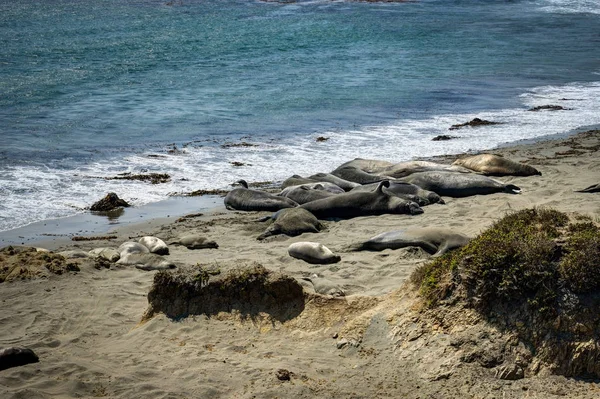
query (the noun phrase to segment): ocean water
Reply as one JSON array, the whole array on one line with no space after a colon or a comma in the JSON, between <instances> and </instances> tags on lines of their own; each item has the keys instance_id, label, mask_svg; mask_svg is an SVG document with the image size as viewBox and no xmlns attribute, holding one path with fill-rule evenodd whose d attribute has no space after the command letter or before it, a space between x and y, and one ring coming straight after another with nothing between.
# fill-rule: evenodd
<instances>
[{"instance_id":1,"label":"ocean water","mask_svg":"<svg viewBox=\"0 0 600 399\"><path fill-rule=\"evenodd\" d=\"M479 150L509 142L546 136L600 123L600 0L466 1L423 0L404 3L374 3L335 1L264 2L244 0L44 0L0 1L0 168L0 232L40 221L76 214L111 190L137 206L160 201L175 193L212 188L227 188L234 180L279 181L291 175L330 171L344 161L358 157L402 161L419 157ZM104 179L123 173L168 173L173 179L164 185ZM500 125L449 132L447 127L478 117L506 123ZM553 112L527 112L530 107L547 104L562 105L570 110ZM431 138L441 134L461 136L451 141L431 142ZM247 142L254 146L227 146ZM330 139L317 143L319 135Z\"/></svg>"}]
</instances>

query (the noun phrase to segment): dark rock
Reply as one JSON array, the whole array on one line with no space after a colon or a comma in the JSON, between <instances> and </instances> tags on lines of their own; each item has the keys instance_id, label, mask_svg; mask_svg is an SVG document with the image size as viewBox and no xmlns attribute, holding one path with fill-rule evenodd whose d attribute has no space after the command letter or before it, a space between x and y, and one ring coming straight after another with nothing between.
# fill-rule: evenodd
<instances>
[{"instance_id":1,"label":"dark rock","mask_svg":"<svg viewBox=\"0 0 600 399\"><path fill-rule=\"evenodd\" d=\"M443 135L438 135L431 140L434 141L445 141L453 139L458 138L457 136Z\"/></svg>"},{"instance_id":2,"label":"dark rock","mask_svg":"<svg viewBox=\"0 0 600 399\"><path fill-rule=\"evenodd\" d=\"M138 181L149 182L152 184L157 184L169 182L171 178L170 175L166 174L153 173L145 174L132 174L128 172L124 173L118 175L114 177L104 178L107 180L134 180Z\"/></svg>"},{"instance_id":3,"label":"dark rock","mask_svg":"<svg viewBox=\"0 0 600 399\"><path fill-rule=\"evenodd\" d=\"M474 127L490 125L495 125L502 124L502 122L497 122L485 120L483 120L479 118L474 118L474 119L470 121L465 123L452 125L449 129L450 130L455 130L468 126Z\"/></svg>"},{"instance_id":4,"label":"dark rock","mask_svg":"<svg viewBox=\"0 0 600 399\"><path fill-rule=\"evenodd\" d=\"M293 374L293 373L288 370L284 369L278 369L276 373L276 377L281 381L290 381Z\"/></svg>"},{"instance_id":5,"label":"dark rock","mask_svg":"<svg viewBox=\"0 0 600 399\"><path fill-rule=\"evenodd\" d=\"M316 138L316 141L319 142L324 142L329 140L329 137L320 136Z\"/></svg>"},{"instance_id":6,"label":"dark rock","mask_svg":"<svg viewBox=\"0 0 600 399\"><path fill-rule=\"evenodd\" d=\"M36 363L39 362L39 358L31 349L25 348L13 347L2 349L0 351L0 370L4 370L9 368L21 366L32 363Z\"/></svg>"},{"instance_id":7,"label":"dark rock","mask_svg":"<svg viewBox=\"0 0 600 399\"><path fill-rule=\"evenodd\" d=\"M541 106L537 106L529 109L528 111L532 111L535 112L543 110L555 111L560 110L566 110L568 109L558 105L545 105Z\"/></svg>"},{"instance_id":8,"label":"dark rock","mask_svg":"<svg viewBox=\"0 0 600 399\"><path fill-rule=\"evenodd\" d=\"M246 142L241 142L239 143L227 143L220 146L225 149L225 148L242 147L254 147L259 145L255 144L254 144Z\"/></svg>"},{"instance_id":9,"label":"dark rock","mask_svg":"<svg viewBox=\"0 0 600 399\"><path fill-rule=\"evenodd\" d=\"M118 197L117 194L110 192L105 197L93 204L90 208L91 211L96 211L103 212L110 211L117 208L122 207L128 207L131 205Z\"/></svg>"}]
</instances>

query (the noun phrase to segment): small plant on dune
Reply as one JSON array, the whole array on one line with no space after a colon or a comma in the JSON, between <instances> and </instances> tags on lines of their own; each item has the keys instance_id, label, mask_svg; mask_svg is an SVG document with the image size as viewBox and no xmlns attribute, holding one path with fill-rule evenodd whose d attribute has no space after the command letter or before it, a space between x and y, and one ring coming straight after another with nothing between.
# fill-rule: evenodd
<instances>
[{"instance_id":1,"label":"small plant on dune","mask_svg":"<svg viewBox=\"0 0 600 399\"><path fill-rule=\"evenodd\" d=\"M560 263L559 269L561 274L568 283L572 290L577 293L586 293L595 291L600 289L600 230L593 222L577 223L570 226L570 230L571 234L566 243L564 249L565 254Z\"/></svg>"}]
</instances>

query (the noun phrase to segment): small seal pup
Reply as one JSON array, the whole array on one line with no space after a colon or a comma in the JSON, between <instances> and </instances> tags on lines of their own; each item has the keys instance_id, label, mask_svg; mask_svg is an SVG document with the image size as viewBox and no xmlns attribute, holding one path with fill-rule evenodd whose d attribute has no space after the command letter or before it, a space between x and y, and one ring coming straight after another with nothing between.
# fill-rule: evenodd
<instances>
[{"instance_id":1,"label":"small seal pup","mask_svg":"<svg viewBox=\"0 0 600 399\"><path fill-rule=\"evenodd\" d=\"M310 283L310 287L317 293L323 295L327 295L337 297L345 296L345 292L340 286L325 278L316 274L313 274L309 277L303 277L302 280Z\"/></svg>"},{"instance_id":2,"label":"small seal pup","mask_svg":"<svg viewBox=\"0 0 600 399\"><path fill-rule=\"evenodd\" d=\"M440 171L414 173L399 180L414 184L426 190L433 191L442 196L457 197L455 198L477 195L485 195L495 193L503 193L517 194L521 192L520 188L514 185L504 183L486 176L470 173L459 173Z\"/></svg>"},{"instance_id":3,"label":"small seal pup","mask_svg":"<svg viewBox=\"0 0 600 399\"><path fill-rule=\"evenodd\" d=\"M154 253L160 255L169 255L169 249L166 243L162 240L156 237L150 236L144 236L138 240L138 244L139 243L147 247L150 253Z\"/></svg>"},{"instance_id":4,"label":"small seal pup","mask_svg":"<svg viewBox=\"0 0 600 399\"><path fill-rule=\"evenodd\" d=\"M132 265L139 269L147 271L156 270L166 270L176 268L176 267L173 263L168 261L160 255L148 253L131 253L121 257L116 263L122 265Z\"/></svg>"},{"instance_id":5,"label":"small seal pup","mask_svg":"<svg viewBox=\"0 0 600 399\"><path fill-rule=\"evenodd\" d=\"M414 246L421 248L433 256L438 257L449 251L466 245L471 239L463 234L457 233L450 229L433 227L427 228L412 228L387 232L377 235L362 243L357 244L349 249L351 251L358 251L367 250L380 251L386 249L396 249Z\"/></svg>"},{"instance_id":6,"label":"small seal pup","mask_svg":"<svg viewBox=\"0 0 600 399\"><path fill-rule=\"evenodd\" d=\"M8 369L14 367L22 366L27 364L39 362L39 358L30 348L13 347L6 348L0 349L0 370Z\"/></svg>"},{"instance_id":7,"label":"small seal pup","mask_svg":"<svg viewBox=\"0 0 600 399\"><path fill-rule=\"evenodd\" d=\"M301 205L301 207L309 211L319 219L330 218L349 218L361 216L379 215L388 213L393 214L420 214L424 212L417 203L405 200L389 194L383 191L384 188L389 187L389 181L382 181L374 191L370 192L353 192L353 191L314 201Z\"/></svg>"},{"instance_id":8,"label":"small seal pup","mask_svg":"<svg viewBox=\"0 0 600 399\"><path fill-rule=\"evenodd\" d=\"M273 215L274 221L257 239L262 240L269 236L281 234L292 236L296 236L306 232L317 233L323 229L323 226L313 214L304 209L298 207L294 208L284 209Z\"/></svg>"},{"instance_id":9,"label":"small seal pup","mask_svg":"<svg viewBox=\"0 0 600 399\"><path fill-rule=\"evenodd\" d=\"M239 180L238 183L242 185L242 188L237 188L230 191L224 199L224 203L227 209L231 210L254 211L269 211L274 212L286 208L292 208L298 206L296 202L284 197L278 196L258 190L252 190L248 188L248 183L244 180Z\"/></svg>"},{"instance_id":10,"label":"small seal pup","mask_svg":"<svg viewBox=\"0 0 600 399\"><path fill-rule=\"evenodd\" d=\"M189 233L181 236L177 239L169 243L172 245L181 245L191 250L209 248L219 248L218 244L214 241L210 240L204 236L199 235L197 234Z\"/></svg>"},{"instance_id":11,"label":"small seal pup","mask_svg":"<svg viewBox=\"0 0 600 399\"><path fill-rule=\"evenodd\" d=\"M541 173L534 167L507 159L501 156L492 154L481 154L460 158L454 161L453 165L461 166L486 175L495 176L526 176L541 175Z\"/></svg>"},{"instance_id":12,"label":"small seal pup","mask_svg":"<svg viewBox=\"0 0 600 399\"><path fill-rule=\"evenodd\" d=\"M299 259L312 264L330 264L339 262L342 258L340 256L335 254L321 243L313 242L297 242L292 244L288 248L288 254L292 257Z\"/></svg>"}]
</instances>

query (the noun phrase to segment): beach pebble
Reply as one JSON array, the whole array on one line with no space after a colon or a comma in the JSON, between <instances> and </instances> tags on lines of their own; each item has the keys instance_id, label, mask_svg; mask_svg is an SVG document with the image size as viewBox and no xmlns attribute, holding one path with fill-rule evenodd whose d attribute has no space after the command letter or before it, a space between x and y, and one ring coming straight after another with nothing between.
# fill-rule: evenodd
<instances>
[{"instance_id":1,"label":"beach pebble","mask_svg":"<svg viewBox=\"0 0 600 399\"><path fill-rule=\"evenodd\" d=\"M139 239L138 242L148 248L149 252L161 255L169 255L169 249L166 243L162 240L156 237L146 236Z\"/></svg>"}]
</instances>

